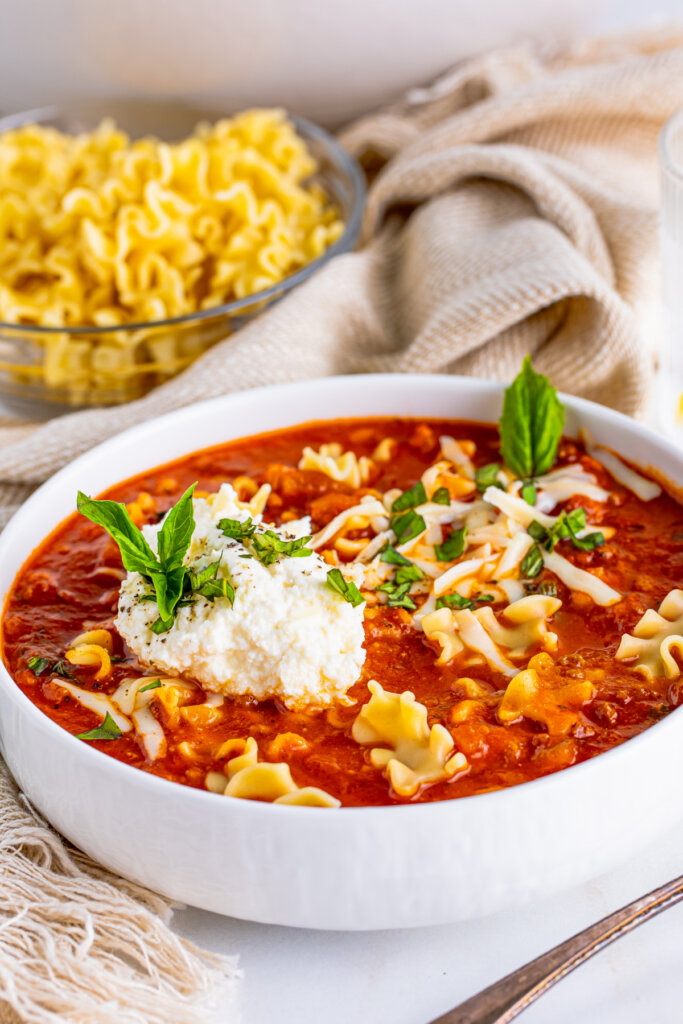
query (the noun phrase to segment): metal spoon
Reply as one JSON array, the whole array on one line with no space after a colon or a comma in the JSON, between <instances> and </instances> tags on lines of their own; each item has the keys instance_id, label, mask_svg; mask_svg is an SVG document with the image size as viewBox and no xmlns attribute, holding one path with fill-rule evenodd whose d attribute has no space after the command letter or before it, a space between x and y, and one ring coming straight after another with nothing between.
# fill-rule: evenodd
<instances>
[{"instance_id":1,"label":"metal spoon","mask_svg":"<svg viewBox=\"0 0 683 1024\"><path fill-rule=\"evenodd\" d=\"M431 1022L429 1024L508 1024L545 992L581 964L623 935L683 899L683 876L669 882L611 914L510 974Z\"/></svg>"}]
</instances>

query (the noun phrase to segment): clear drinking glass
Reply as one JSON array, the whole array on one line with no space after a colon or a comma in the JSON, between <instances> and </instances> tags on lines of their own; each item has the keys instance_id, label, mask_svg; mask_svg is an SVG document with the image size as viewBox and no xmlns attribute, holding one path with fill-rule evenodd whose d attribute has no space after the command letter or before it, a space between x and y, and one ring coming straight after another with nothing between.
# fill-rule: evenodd
<instances>
[{"instance_id":1,"label":"clear drinking glass","mask_svg":"<svg viewBox=\"0 0 683 1024\"><path fill-rule=\"evenodd\" d=\"M683 446L683 107L669 119L660 136L661 189L660 242L662 269L662 331L659 373L659 421L661 429Z\"/></svg>"}]
</instances>

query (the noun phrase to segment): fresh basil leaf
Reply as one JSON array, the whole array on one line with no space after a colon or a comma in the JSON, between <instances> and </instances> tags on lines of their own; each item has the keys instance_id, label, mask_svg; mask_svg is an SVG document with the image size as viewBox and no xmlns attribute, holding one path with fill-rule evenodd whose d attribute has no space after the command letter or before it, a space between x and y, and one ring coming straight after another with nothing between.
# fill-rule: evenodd
<instances>
[{"instance_id":1,"label":"fresh basil leaf","mask_svg":"<svg viewBox=\"0 0 683 1024\"><path fill-rule=\"evenodd\" d=\"M155 572L150 575L155 590L160 619L165 623L170 619L172 623L176 607L183 595L188 569L182 565L164 572Z\"/></svg>"},{"instance_id":2,"label":"fresh basil leaf","mask_svg":"<svg viewBox=\"0 0 683 1024\"><path fill-rule=\"evenodd\" d=\"M199 590L206 583L217 578L220 561L220 559L211 563L201 570L197 572L190 571L189 576L190 589L194 592Z\"/></svg>"},{"instance_id":3,"label":"fresh basil leaf","mask_svg":"<svg viewBox=\"0 0 683 1024\"><path fill-rule=\"evenodd\" d=\"M530 578L536 577L542 570L544 566L542 552L537 542L531 548L522 561L521 566L521 572L523 577Z\"/></svg>"},{"instance_id":4,"label":"fresh basil leaf","mask_svg":"<svg viewBox=\"0 0 683 1024\"><path fill-rule=\"evenodd\" d=\"M163 620L159 617L151 624L150 629L155 635L159 635L170 630L175 622L173 617Z\"/></svg>"},{"instance_id":5,"label":"fresh basil leaf","mask_svg":"<svg viewBox=\"0 0 683 1024\"><path fill-rule=\"evenodd\" d=\"M156 679L138 688L138 693L140 693L152 690L161 687L161 683L160 679Z\"/></svg>"},{"instance_id":6,"label":"fresh basil leaf","mask_svg":"<svg viewBox=\"0 0 683 1024\"><path fill-rule=\"evenodd\" d=\"M433 546L438 561L454 561L464 553L466 541L467 527L465 526L460 529L454 530L443 544Z\"/></svg>"},{"instance_id":7,"label":"fresh basil leaf","mask_svg":"<svg viewBox=\"0 0 683 1024\"><path fill-rule=\"evenodd\" d=\"M185 492L178 501L167 513L158 534L158 558L165 571L175 569L182 565L184 557L188 550L195 527L195 522L193 512L193 496L196 485L196 481Z\"/></svg>"},{"instance_id":8,"label":"fresh basil leaf","mask_svg":"<svg viewBox=\"0 0 683 1024\"><path fill-rule=\"evenodd\" d=\"M450 493L446 487L439 487L434 493L430 499L432 503L448 506L450 503Z\"/></svg>"},{"instance_id":9,"label":"fresh basil leaf","mask_svg":"<svg viewBox=\"0 0 683 1024\"><path fill-rule=\"evenodd\" d=\"M585 528L586 524L586 513L585 509L581 507L577 507L568 513L564 513L565 519L568 529L571 533L575 533Z\"/></svg>"},{"instance_id":10,"label":"fresh basil leaf","mask_svg":"<svg viewBox=\"0 0 683 1024\"><path fill-rule=\"evenodd\" d=\"M551 468L555 461L564 423L564 410L555 390L545 376L535 373L530 358L527 354L523 361L521 371L505 392L502 415L499 424L501 451L505 463L519 478L528 479L543 474Z\"/></svg>"},{"instance_id":11,"label":"fresh basil leaf","mask_svg":"<svg viewBox=\"0 0 683 1024\"><path fill-rule=\"evenodd\" d=\"M396 513L410 508L414 508L427 502L427 495L423 483L419 480L413 487L403 492L400 496L396 498L392 505L392 512Z\"/></svg>"},{"instance_id":12,"label":"fresh basil leaf","mask_svg":"<svg viewBox=\"0 0 683 1024\"><path fill-rule=\"evenodd\" d=\"M219 521L218 526L221 531L229 538L243 541L252 537L256 530L256 526L250 517L244 521L228 518L224 518Z\"/></svg>"},{"instance_id":13,"label":"fresh basil leaf","mask_svg":"<svg viewBox=\"0 0 683 1024\"><path fill-rule=\"evenodd\" d=\"M536 502L536 486L531 482L527 482L521 489L521 496L524 501L531 506L535 506Z\"/></svg>"},{"instance_id":14,"label":"fresh basil leaf","mask_svg":"<svg viewBox=\"0 0 683 1024\"><path fill-rule=\"evenodd\" d=\"M338 593L348 602L355 607L364 602L363 598L355 583L346 579L339 568L333 568L327 574L326 583L329 588Z\"/></svg>"},{"instance_id":15,"label":"fresh basil leaf","mask_svg":"<svg viewBox=\"0 0 683 1024\"><path fill-rule=\"evenodd\" d=\"M50 661L43 657L33 656L28 659L27 666L37 676L41 675L50 665Z\"/></svg>"},{"instance_id":16,"label":"fresh basil leaf","mask_svg":"<svg viewBox=\"0 0 683 1024\"><path fill-rule=\"evenodd\" d=\"M101 725L87 732L77 734L76 738L87 741L98 740L112 740L121 737L123 734L108 711Z\"/></svg>"},{"instance_id":17,"label":"fresh basil leaf","mask_svg":"<svg viewBox=\"0 0 683 1024\"><path fill-rule=\"evenodd\" d=\"M128 571L135 571L145 576L159 567L158 561L140 530L132 523L124 504L108 500L94 500L79 491L77 498L77 510L92 522L103 527L116 543L119 548L123 565Z\"/></svg>"},{"instance_id":18,"label":"fresh basil leaf","mask_svg":"<svg viewBox=\"0 0 683 1024\"><path fill-rule=\"evenodd\" d=\"M497 478L502 466L498 463L491 463L479 468L475 470L475 481L477 489L480 493L484 493L488 487L495 486L504 489L503 485Z\"/></svg>"},{"instance_id":19,"label":"fresh basil leaf","mask_svg":"<svg viewBox=\"0 0 683 1024\"><path fill-rule=\"evenodd\" d=\"M380 556L380 561L390 564L403 565L412 565L409 559L404 556L397 551L391 545L387 545L382 552Z\"/></svg>"},{"instance_id":20,"label":"fresh basil leaf","mask_svg":"<svg viewBox=\"0 0 683 1024\"><path fill-rule=\"evenodd\" d=\"M604 534L600 531L596 531L589 534L582 538L572 536L572 542L575 548L585 551L593 550L597 547L603 545L605 542Z\"/></svg>"},{"instance_id":21,"label":"fresh basil leaf","mask_svg":"<svg viewBox=\"0 0 683 1024\"><path fill-rule=\"evenodd\" d=\"M403 544L414 538L422 533L426 530L426 523L423 517L417 513L411 509L391 519L391 527L395 534L398 544Z\"/></svg>"},{"instance_id":22,"label":"fresh basil leaf","mask_svg":"<svg viewBox=\"0 0 683 1024\"><path fill-rule=\"evenodd\" d=\"M529 525L527 529L528 534L535 540L539 542L544 542L548 537L548 531L543 525L534 519Z\"/></svg>"}]
</instances>

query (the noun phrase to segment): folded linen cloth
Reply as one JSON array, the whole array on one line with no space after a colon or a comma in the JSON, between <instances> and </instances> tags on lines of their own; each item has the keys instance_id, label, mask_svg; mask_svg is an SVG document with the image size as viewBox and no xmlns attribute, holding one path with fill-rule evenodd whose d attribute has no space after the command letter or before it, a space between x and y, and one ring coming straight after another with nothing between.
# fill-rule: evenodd
<instances>
[{"instance_id":1,"label":"folded linen cloth","mask_svg":"<svg viewBox=\"0 0 683 1024\"><path fill-rule=\"evenodd\" d=\"M334 261L292 295L214 348L176 379L126 407L73 413L46 425L0 424L0 513L3 522L34 487L80 452L129 426L203 398L258 385L346 372L450 372L509 379L526 351L558 387L636 415L643 409L652 374L652 350L638 332L656 285L657 133L683 97L683 34L667 33L656 36L590 42L545 62L524 48L479 58L343 131L342 140L364 163L372 179L364 226L364 248ZM163 902L107 875L80 855L69 853L58 838L21 808L8 775L0 773L0 801L4 838L0 848L5 923L0 925L0 998L26 1021L47 1022L54 1012L69 1020L201 1020L201 998L220 986L221 966L182 945L158 917ZM118 953L128 961L117 974L115 994L110 971Z\"/></svg>"}]
</instances>

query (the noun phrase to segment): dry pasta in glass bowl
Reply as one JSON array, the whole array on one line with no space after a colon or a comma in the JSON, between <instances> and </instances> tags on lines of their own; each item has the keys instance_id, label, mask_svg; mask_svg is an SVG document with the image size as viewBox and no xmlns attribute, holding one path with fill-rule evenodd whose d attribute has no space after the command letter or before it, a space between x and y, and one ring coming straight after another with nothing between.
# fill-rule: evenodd
<instances>
[{"instance_id":1,"label":"dry pasta in glass bowl","mask_svg":"<svg viewBox=\"0 0 683 1024\"><path fill-rule=\"evenodd\" d=\"M364 176L354 159L322 128L277 109L251 109L227 117L167 102L116 102L29 111L0 120L0 394L4 403L30 416L50 416L74 407L108 405L130 401L179 372L204 351L308 277L334 256L352 249L358 238L365 195Z\"/></svg>"}]
</instances>

